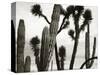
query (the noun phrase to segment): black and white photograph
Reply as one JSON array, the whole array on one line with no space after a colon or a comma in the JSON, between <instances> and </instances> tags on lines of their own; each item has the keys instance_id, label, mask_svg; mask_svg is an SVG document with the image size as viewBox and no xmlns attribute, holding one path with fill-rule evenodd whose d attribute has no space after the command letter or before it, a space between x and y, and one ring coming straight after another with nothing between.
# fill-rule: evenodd
<instances>
[{"instance_id":1,"label":"black and white photograph","mask_svg":"<svg viewBox=\"0 0 100 75\"><path fill-rule=\"evenodd\" d=\"M29 72L53 71L70 70L90 69L96 69L98 66L98 51L97 47L98 39L98 19L97 8L98 7L94 6L74 5L62 4L42 3L28 2L16 2L11 4L11 51L11 70L18 73Z\"/></svg>"}]
</instances>

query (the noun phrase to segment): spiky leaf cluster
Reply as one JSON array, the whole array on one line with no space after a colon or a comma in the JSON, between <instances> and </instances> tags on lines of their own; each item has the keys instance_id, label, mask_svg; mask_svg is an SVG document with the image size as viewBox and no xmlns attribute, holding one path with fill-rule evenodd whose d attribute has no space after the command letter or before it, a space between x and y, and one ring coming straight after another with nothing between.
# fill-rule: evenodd
<instances>
[{"instance_id":1,"label":"spiky leaf cluster","mask_svg":"<svg viewBox=\"0 0 100 75\"><path fill-rule=\"evenodd\" d=\"M38 4L34 4L36 5L33 5L31 10L32 14L34 14L35 16L39 15L37 16L41 16L42 12L41 6Z\"/></svg>"}]
</instances>

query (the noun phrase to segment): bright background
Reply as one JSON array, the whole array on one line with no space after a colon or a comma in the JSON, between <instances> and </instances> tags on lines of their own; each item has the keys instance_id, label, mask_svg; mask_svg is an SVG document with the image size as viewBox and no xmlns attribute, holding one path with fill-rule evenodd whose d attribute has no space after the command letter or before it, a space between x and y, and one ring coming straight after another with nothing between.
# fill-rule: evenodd
<instances>
[{"instance_id":1,"label":"bright background","mask_svg":"<svg viewBox=\"0 0 100 75\"><path fill-rule=\"evenodd\" d=\"M8 0L10 1L6 0L2 0L0 3L0 10L1 8L0 15L0 36L1 34L0 39L0 51L1 49L0 54L0 75L16 75L10 71L10 65L11 61L10 63L11 59L10 59L11 57L11 42L10 44L11 40L11 31L10 22L11 16L10 18L11 14L11 5L10 3L17 1L21 1L19 0ZM74 0L55 0L57 1L49 0L37 0L39 1L35 0L28 0L24 1L26 0L20 0L23 1L28 2L32 2L47 3L55 3L66 4L70 5L71 4L77 4L82 5L80 4L87 6L98 6L98 10L100 10L100 1L98 0L76 0L78 1ZM100 70L100 66L99 64L99 69L89 70L75 70L71 71L67 70L66 72L66 70L62 72L63 71L56 72L58 71L54 72L50 72L34 73L22 73L22 75L30 75L34 74L41 75L39 74L49 75L54 74L61 75L61 74L65 75L68 74L66 75L72 74L70 75L75 74L80 74L78 75L83 74L83 75L85 74L89 74L93 75L95 74L99 74ZM99 20L100 16L99 18L100 15L98 13L98 34L99 32L98 37L99 39L100 37L99 28L100 28L99 24L100 24ZM99 54L98 58L100 56L100 52L99 50L100 48L99 43L100 45L100 40L98 39L98 50ZM100 60L99 58L99 62L100 64ZM100 11L97 12L100 13Z\"/></svg>"}]
</instances>

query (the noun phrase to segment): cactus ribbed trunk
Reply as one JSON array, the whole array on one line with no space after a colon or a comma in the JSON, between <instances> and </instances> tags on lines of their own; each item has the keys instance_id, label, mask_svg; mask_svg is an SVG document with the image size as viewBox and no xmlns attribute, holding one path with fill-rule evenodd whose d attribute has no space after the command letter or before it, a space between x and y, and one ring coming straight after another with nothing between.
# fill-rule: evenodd
<instances>
[{"instance_id":1,"label":"cactus ribbed trunk","mask_svg":"<svg viewBox=\"0 0 100 75\"><path fill-rule=\"evenodd\" d=\"M49 44L50 38L49 31L48 27L46 27L43 29L42 36L41 45L40 58L40 62L39 66L40 64L40 69L38 70L43 71L47 71L48 70L48 66L46 66L50 63L48 63L49 51Z\"/></svg>"},{"instance_id":2,"label":"cactus ribbed trunk","mask_svg":"<svg viewBox=\"0 0 100 75\"><path fill-rule=\"evenodd\" d=\"M58 27L60 16L60 5L59 4L55 4L54 6L52 15L51 19L50 30L49 28L50 32L50 43L49 47L50 51L49 61L49 63L51 59L53 54L53 50L55 45L57 32L58 31Z\"/></svg>"},{"instance_id":3,"label":"cactus ribbed trunk","mask_svg":"<svg viewBox=\"0 0 100 75\"><path fill-rule=\"evenodd\" d=\"M90 53L89 46L89 42L88 38L89 40L88 35L89 35L87 31L85 37L85 60L88 60L90 57ZM86 64L86 68L90 68L89 67L90 62L87 62Z\"/></svg>"},{"instance_id":4,"label":"cactus ribbed trunk","mask_svg":"<svg viewBox=\"0 0 100 75\"><path fill-rule=\"evenodd\" d=\"M87 31L85 37L85 61L87 61L90 57L90 34L89 30L90 32L89 28L89 24L88 23ZM92 59L95 55L96 47L96 37L94 37L94 42L92 54ZM86 63L86 67L87 69L92 67L92 66L94 62L94 60L92 60Z\"/></svg>"},{"instance_id":5,"label":"cactus ribbed trunk","mask_svg":"<svg viewBox=\"0 0 100 75\"><path fill-rule=\"evenodd\" d=\"M31 64L31 60L30 56L27 56L25 60L24 68L24 72L30 72Z\"/></svg>"},{"instance_id":6,"label":"cactus ribbed trunk","mask_svg":"<svg viewBox=\"0 0 100 75\"><path fill-rule=\"evenodd\" d=\"M95 57L96 47L96 37L94 37L94 42L93 46L92 57ZM90 68L93 64L94 62L94 60L91 60Z\"/></svg>"},{"instance_id":7,"label":"cactus ribbed trunk","mask_svg":"<svg viewBox=\"0 0 100 75\"><path fill-rule=\"evenodd\" d=\"M55 45L55 54L57 67L57 70L60 70L60 66L59 55L57 49L57 42Z\"/></svg>"},{"instance_id":8,"label":"cactus ribbed trunk","mask_svg":"<svg viewBox=\"0 0 100 75\"><path fill-rule=\"evenodd\" d=\"M24 72L24 52L25 38L25 29L24 20L21 19L19 23L19 25L17 35L17 72Z\"/></svg>"}]
</instances>

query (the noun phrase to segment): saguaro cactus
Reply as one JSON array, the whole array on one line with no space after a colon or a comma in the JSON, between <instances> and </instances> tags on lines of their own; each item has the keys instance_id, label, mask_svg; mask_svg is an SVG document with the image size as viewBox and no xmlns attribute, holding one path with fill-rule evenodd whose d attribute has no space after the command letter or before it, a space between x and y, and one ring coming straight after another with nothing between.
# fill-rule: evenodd
<instances>
[{"instance_id":1,"label":"saguaro cactus","mask_svg":"<svg viewBox=\"0 0 100 75\"><path fill-rule=\"evenodd\" d=\"M25 38L25 29L24 20L21 19L19 23L19 25L17 35L17 72L24 72L24 52Z\"/></svg>"},{"instance_id":2,"label":"saguaro cactus","mask_svg":"<svg viewBox=\"0 0 100 75\"><path fill-rule=\"evenodd\" d=\"M51 59L53 54L53 50L55 45L57 32L58 31L58 27L60 16L60 7L62 7L58 4L55 4L53 9L52 18L50 26L50 30L49 28L50 32L50 46L49 44L50 53L49 62Z\"/></svg>"},{"instance_id":3,"label":"saguaro cactus","mask_svg":"<svg viewBox=\"0 0 100 75\"><path fill-rule=\"evenodd\" d=\"M25 60L24 68L24 72L30 72L31 60L30 56L27 56Z\"/></svg>"},{"instance_id":4,"label":"saguaro cactus","mask_svg":"<svg viewBox=\"0 0 100 75\"><path fill-rule=\"evenodd\" d=\"M85 37L85 60L88 60L90 57L90 34L89 29L89 25L88 23L87 31ZM96 56L95 55L96 47L96 37L94 37L94 43L93 48L92 57ZM92 60L86 63L86 68L90 68L93 64L94 60Z\"/></svg>"},{"instance_id":5,"label":"saguaro cactus","mask_svg":"<svg viewBox=\"0 0 100 75\"><path fill-rule=\"evenodd\" d=\"M50 37L48 27L44 27L42 34L41 46L40 57L40 71L47 71L48 70L48 66L46 65L50 64L46 61L48 61L49 53L49 45Z\"/></svg>"}]
</instances>

